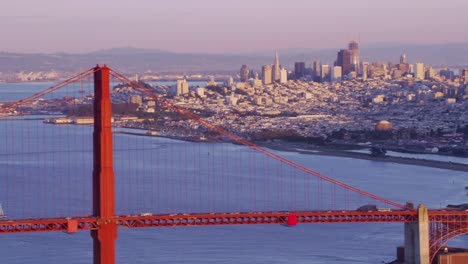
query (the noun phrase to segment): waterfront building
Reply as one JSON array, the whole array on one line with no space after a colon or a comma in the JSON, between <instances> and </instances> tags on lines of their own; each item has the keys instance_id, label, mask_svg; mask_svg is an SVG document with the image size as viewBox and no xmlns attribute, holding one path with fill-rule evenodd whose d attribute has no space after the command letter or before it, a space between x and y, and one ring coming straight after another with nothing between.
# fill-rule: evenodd
<instances>
[{"instance_id":1,"label":"waterfront building","mask_svg":"<svg viewBox=\"0 0 468 264\"><path fill-rule=\"evenodd\" d=\"M295 72L294 70L295 78L298 79L303 78L305 75L305 62L295 62Z\"/></svg>"},{"instance_id":2,"label":"waterfront building","mask_svg":"<svg viewBox=\"0 0 468 264\"><path fill-rule=\"evenodd\" d=\"M424 64L422 63L416 63L415 68L415 73L414 77L417 79L424 80L425 78L425 73Z\"/></svg>"},{"instance_id":3,"label":"waterfront building","mask_svg":"<svg viewBox=\"0 0 468 264\"><path fill-rule=\"evenodd\" d=\"M336 61L335 66L340 66L342 69L343 74L347 74L352 71L351 58L351 53L349 50L343 49L338 52Z\"/></svg>"},{"instance_id":4,"label":"waterfront building","mask_svg":"<svg viewBox=\"0 0 468 264\"><path fill-rule=\"evenodd\" d=\"M276 82L279 81L280 81L280 75L281 75L280 71L280 67L279 60L278 52L276 49L275 54L275 59L272 70L272 81Z\"/></svg>"},{"instance_id":5,"label":"waterfront building","mask_svg":"<svg viewBox=\"0 0 468 264\"><path fill-rule=\"evenodd\" d=\"M262 68L262 82L264 85L271 84L272 82L272 67L269 65L264 65Z\"/></svg>"},{"instance_id":6,"label":"waterfront building","mask_svg":"<svg viewBox=\"0 0 468 264\"><path fill-rule=\"evenodd\" d=\"M242 66L240 70L240 81L242 82L246 82L249 78L249 69L247 65L242 65Z\"/></svg>"}]
</instances>

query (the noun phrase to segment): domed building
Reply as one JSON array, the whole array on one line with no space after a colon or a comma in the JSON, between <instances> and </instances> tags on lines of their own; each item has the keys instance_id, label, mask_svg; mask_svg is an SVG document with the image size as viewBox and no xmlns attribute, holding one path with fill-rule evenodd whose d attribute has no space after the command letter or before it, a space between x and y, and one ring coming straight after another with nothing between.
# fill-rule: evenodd
<instances>
[{"instance_id":1,"label":"domed building","mask_svg":"<svg viewBox=\"0 0 468 264\"><path fill-rule=\"evenodd\" d=\"M390 122L386 120L381 120L383 121L379 121L375 126L375 131L384 132L389 132L393 130L393 127L391 123Z\"/></svg>"}]
</instances>

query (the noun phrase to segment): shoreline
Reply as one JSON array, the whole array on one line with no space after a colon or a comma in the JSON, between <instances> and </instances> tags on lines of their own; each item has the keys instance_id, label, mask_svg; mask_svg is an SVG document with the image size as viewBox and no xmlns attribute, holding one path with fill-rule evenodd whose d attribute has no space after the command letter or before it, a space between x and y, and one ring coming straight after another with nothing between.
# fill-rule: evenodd
<instances>
[{"instance_id":1,"label":"shoreline","mask_svg":"<svg viewBox=\"0 0 468 264\"><path fill-rule=\"evenodd\" d=\"M374 157L369 154L354 152L343 150L335 150L316 148L310 148L308 144L293 144L285 142L278 143L272 142L252 142L255 144L263 148L274 150L289 152L294 152L302 154L328 156L349 158L383 162L391 162L393 163L427 167L459 171L468 172L468 164L433 160L422 159L402 157L394 157L390 156L378 157ZM156 137L159 137L185 141L189 142L212 143L218 143L213 141L197 141L174 137L157 135ZM118 133L138 136L155 137L147 134L124 131L119 131ZM238 143L230 142L236 144Z\"/></svg>"},{"instance_id":2,"label":"shoreline","mask_svg":"<svg viewBox=\"0 0 468 264\"><path fill-rule=\"evenodd\" d=\"M339 150L319 149L321 148L313 149L309 148L305 143L299 146L291 146L291 144L285 143L271 143L257 142L257 144L262 147L274 150L290 152L294 152L302 154L312 155L329 156L349 158L383 162L390 162L394 163L435 168L459 171L468 172L468 165L460 163L432 160L412 158L387 156L383 157L374 157L369 154Z\"/></svg>"},{"instance_id":3,"label":"shoreline","mask_svg":"<svg viewBox=\"0 0 468 264\"><path fill-rule=\"evenodd\" d=\"M272 150L276 150L290 152L294 152L302 154L337 157L366 160L382 162L390 162L409 165L426 167L449 170L468 172L468 164L435 160L419 159L415 158L397 157L388 156L380 157L374 157L369 154L342 150L335 150L315 148L309 148L309 145L303 144L298 145L285 142L278 143L266 142L252 142L262 148L266 148ZM186 141L189 142L212 143L217 143L212 141L194 141L181 138L157 135L156 137L160 137ZM132 135L136 136L153 137L153 136L142 133L137 133L125 131L122 131L117 133ZM230 142L236 144L236 143Z\"/></svg>"}]
</instances>

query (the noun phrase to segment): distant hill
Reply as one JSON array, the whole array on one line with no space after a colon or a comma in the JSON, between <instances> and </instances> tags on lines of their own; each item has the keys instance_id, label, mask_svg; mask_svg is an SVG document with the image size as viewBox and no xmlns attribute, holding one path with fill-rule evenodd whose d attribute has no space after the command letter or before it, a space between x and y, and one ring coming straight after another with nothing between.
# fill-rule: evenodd
<instances>
[{"instance_id":1,"label":"distant hill","mask_svg":"<svg viewBox=\"0 0 468 264\"><path fill-rule=\"evenodd\" d=\"M0 72L35 71L47 71L51 70L64 71L75 71L81 68L85 69L97 64L107 64L123 72L129 73L144 72L150 70L154 72L178 72L182 73L197 72L221 72L238 71L242 64L248 64L250 68L260 69L261 65L273 63L274 51L250 54L237 54L233 55L177 53L154 49L143 49L126 47L98 51L82 54L57 53L53 54L25 54L0 52ZM446 65L451 66L457 66L468 65L468 43L456 43L452 44L422 45L400 44L390 44L361 46L361 61L385 61L397 63L401 54L406 52L409 63L422 62L436 66ZM324 49L320 50L306 49L287 49L279 51L281 64L292 70L295 61L304 61L308 64L317 58L323 63L332 64L339 49Z\"/></svg>"}]
</instances>

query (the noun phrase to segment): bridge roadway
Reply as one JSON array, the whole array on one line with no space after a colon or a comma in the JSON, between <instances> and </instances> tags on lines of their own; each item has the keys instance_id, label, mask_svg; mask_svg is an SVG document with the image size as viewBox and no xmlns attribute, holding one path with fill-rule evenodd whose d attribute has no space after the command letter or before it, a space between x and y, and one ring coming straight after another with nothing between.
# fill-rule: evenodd
<instances>
[{"instance_id":1,"label":"bridge roadway","mask_svg":"<svg viewBox=\"0 0 468 264\"><path fill-rule=\"evenodd\" d=\"M390 211L371 211L367 212L355 211L306 211L284 212L253 212L231 213L207 213L185 214L172 214L154 215L147 213L136 215L118 216L108 219L92 217L76 217L41 219L36 219L0 220L0 233L54 232L64 232L73 233L78 231L91 230L97 230L100 226L114 222L118 226L124 228L165 227L194 226L203 226L259 224L287 224L289 216L297 217L297 224L344 223L365 223L406 222L417 222L418 219L417 210L392 210ZM429 210L429 222L454 223L464 223L468 222L468 211Z\"/></svg>"}]
</instances>

